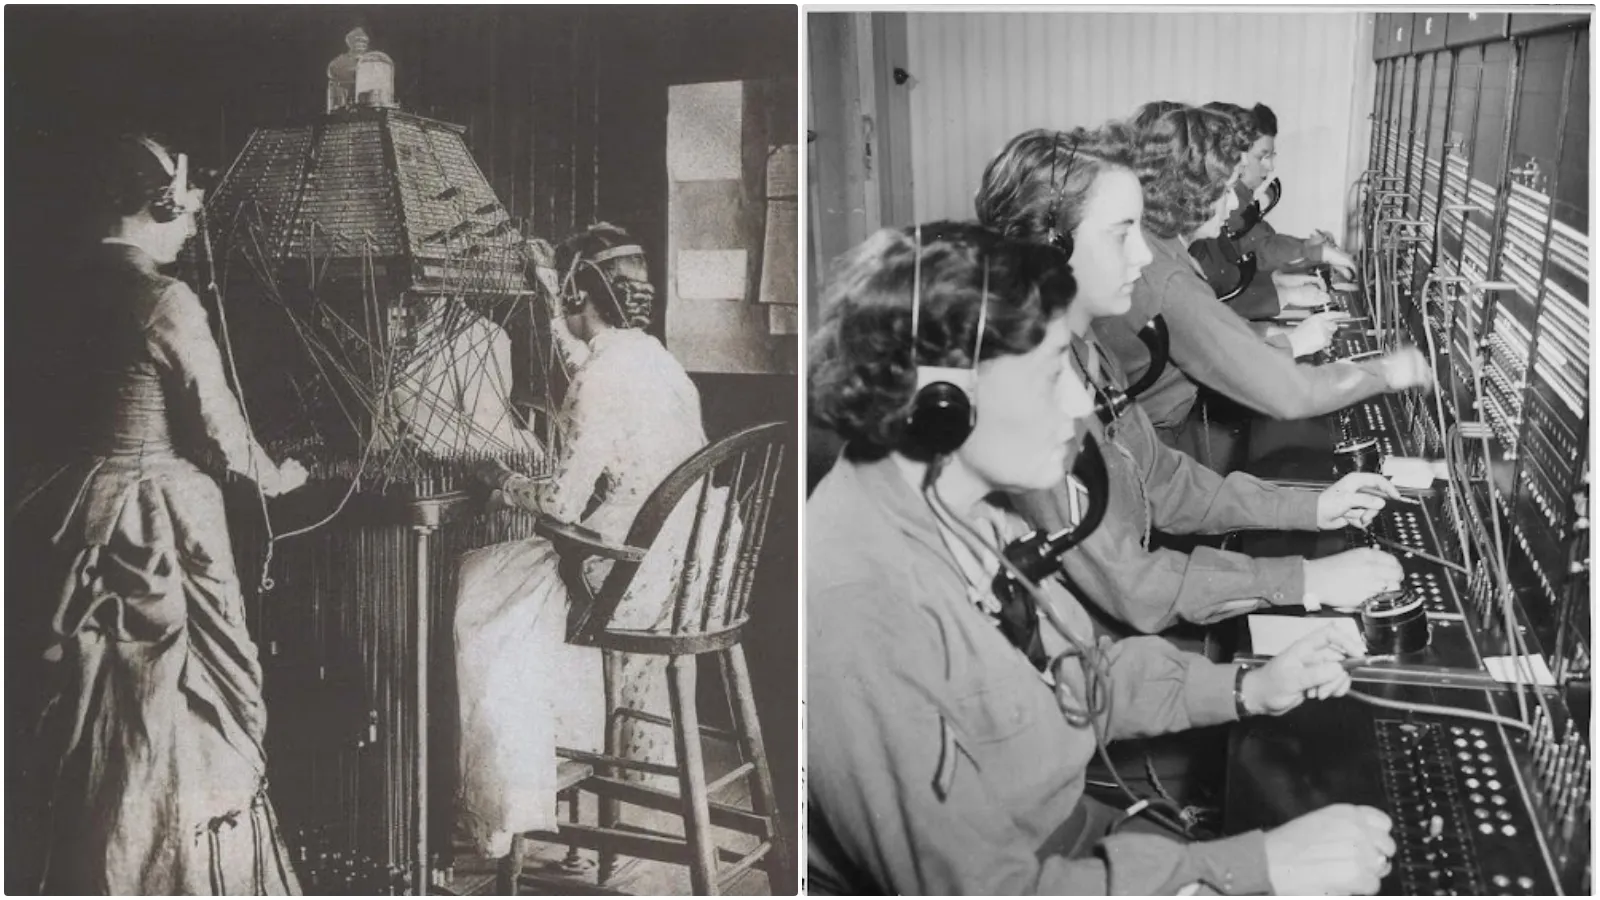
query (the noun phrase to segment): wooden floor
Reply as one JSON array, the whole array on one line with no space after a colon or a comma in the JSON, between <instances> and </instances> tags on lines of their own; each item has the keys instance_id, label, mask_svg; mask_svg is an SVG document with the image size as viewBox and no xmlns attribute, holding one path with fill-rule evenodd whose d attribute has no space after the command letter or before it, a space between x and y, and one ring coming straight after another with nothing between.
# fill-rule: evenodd
<instances>
[{"instance_id":1,"label":"wooden floor","mask_svg":"<svg viewBox=\"0 0 1600 900\"><path fill-rule=\"evenodd\" d=\"M688 895L692 893L688 867L623 856L605 891L642 895ZM498 860L477 856L470 847L458 846L455 864L441 890L457 895L494 895ZM567 856L566 846L536 843L529 846L524 872L579 878L592 889L596 886L595 853L580 850L587 870L578 876L568 876L555 866ZM624 807L624 824L681 835L682 820L667 813L635 807ZM726 884L722 894L755 896L771 894L767 876L758 866ZM733 749L720 741L703 741L709 782L733 769L735 762ZM712 796L712 800L748 809L750 800L746 779L739 779ZM733 851L746 851L758 843L755 838L713 827L718 844ZM585 794L579 806L582 822L596 822L595 797ZM786 834L790 847L794 847L795 836Z\"/></svg>"}]
</instances>

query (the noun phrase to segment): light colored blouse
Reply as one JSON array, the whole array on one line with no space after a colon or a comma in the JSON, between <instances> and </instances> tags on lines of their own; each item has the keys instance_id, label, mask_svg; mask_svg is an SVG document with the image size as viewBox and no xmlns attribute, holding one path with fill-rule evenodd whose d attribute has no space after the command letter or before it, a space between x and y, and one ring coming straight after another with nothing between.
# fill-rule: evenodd
<instances>
[{"instance_id":1,"label":"light colored blouse","mask_svg":"<svg viewBox=\"0 0 1600 900\"><path fill-rule=\"evenodd\" d=\"M614 539L623 539L643 501L674 469L706 444L698 390L679 363L656 338L639 329L608 329L595 336L576 369L560 414L558 430L561 439L554 476L546 481L519 475L509 479L504 487L506 499L513 505L563 521L579 523Z\"/></svg>"}]
</instances>

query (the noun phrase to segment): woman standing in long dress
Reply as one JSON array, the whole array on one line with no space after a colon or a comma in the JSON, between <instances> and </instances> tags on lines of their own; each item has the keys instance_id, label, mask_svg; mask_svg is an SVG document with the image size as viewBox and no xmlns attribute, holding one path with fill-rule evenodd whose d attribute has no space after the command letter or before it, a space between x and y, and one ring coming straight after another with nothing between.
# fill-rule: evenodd
<instances>
[{"instance_id":1,"label":"woman standing in long dress","mask_svg":"<svg viewBox=\"0 0 1600 900\"><path fill-rule=\"evenodd\" d=\"M263 673L246 624L220 487L204 466L211 463L255 482L267 496L302 485L306 471L293 460L277 466L257 443L228 384L205 312L193 290L157 270L174 261L194 230L201 194L187 185L186 160L147 138L123 138L107 153L94 182L107 226L85 269L83 357L91 393L84 444L45 497L54 531L48 575L59 590L51 599L48 704L41 731L49 778L48 852L40 864L44 892L76 894L288 894L300 892L267 797Z\"/></svg>"},{"instance_id":2,"label":"woman standing in long dress","mask_svg":"<svg viewBox=\"0 0 1600 900\"><path fill-rule=\"evenodd\" d=\"M595 750L602 746L605 716L604 663L621 707L667 713L666 658L624 654L603 661L600 650L565 644L569 600L554 547L541 536L476 550L463 556L454 625L461 714L459 819L480 853L505 857L515 834L556 827L556 746ZM560 439L553 478L540 481L491 465L486 475L506 504L549 518L581 525L621 543L645 500L669 473L706 444L698 391L676 359L644 328L651 322L653 298L643 251L622 229L601 223L565 241L551 259L534 261L545 275L554 338L573 376L558 419ZM671 611L654 588L675 575L673 561L653 553L641 566L611 622L618 627L651 629ZM620 752L631 759L672 764L672 733L659 725L624 719ZM687 540L688 517L670 516L655 546L669 548ZM591 585L599 585L603 571L586 572Z\"/></svg>"}]
</instances>

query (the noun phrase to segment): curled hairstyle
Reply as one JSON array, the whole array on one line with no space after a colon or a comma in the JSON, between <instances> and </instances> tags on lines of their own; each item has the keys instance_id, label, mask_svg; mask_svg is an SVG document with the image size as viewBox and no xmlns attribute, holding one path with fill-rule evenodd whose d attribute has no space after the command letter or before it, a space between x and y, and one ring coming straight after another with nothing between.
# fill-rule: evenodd
<instances>
[{"instance_id":1,"label":"curled hairstyle","mask_svg":"<svg viewBox=\"0 0 1600 900\"><path fill-rule=\"evenodd\" d=\"M1128 122L1134 129L1141 130L1149 128L1161 117L1171 112L1191 108L1188 104L1172 101L1153 101L1144 104L1136 110Z\"/></svg>"},{"instance_id":2,"label":"curled hairstyle","mask_svg":"<svg viewBox=\"0 0 1600 900\"><path fill-rule=\"evenodd\" d=\"M1114 168L1135 170L1133 130L1121 123L1110 123L1095 130L1079 129L1068 132L1034 129L1015 136L987 166L974 202L981 223L1012 238L1045 243L1052 227L1060 234L1070 234L1080 223L1093 186L1101 173Z\"/></svg>"},{"instance_id":3,"label":"curled hairstyle","mask_svg":"<svg viewBox=\"0 0 1600 900\"><path fill-rule=\"evenodd\" d=\"M626 281L612 276L610 263L593 263L594 257L608 249L636 244L636 240L623 228L607 223L597 223L565 240L555 248L555 269L565 281L562 288L569 292L569 299L581 291L603 320L612 327L645 329L652 323L653 304L649 294L631 290Z\"/></svg>"},{"instance_id":4,"label":"curled hairstyle","mask_svg":"<svg viewBox=\"0 0 1600 900\"><path fill-rule=\"evenodd\" d=\"M853 459L879 458L891 450L914 452L904 437L915 391L917 366L972 367L980 315L987 296L987 312L981 359L1028 353L1042 342L1048 322L1065 310L1077 288L1069 267L1061 265L1059 252L1045 245L1011 239L975 223L938 222L922 227L920 249L913 229L879 231L837 261L824 298L822 315L808 348L810 410L814 420L842 436ZM920 254L920 322L914 354L911 331L913 289Z\"/></svg>"},{"instance_id":5,"label":"curled hairstyle","mask_svg":"<svg viewBox=\"0 0 1600 900\"><path fill-rule=\"evenodd\" d=\"M1264 104L1257 103L1251 111L1253 115L1257 129L1261 135L1275 138L1278 134L1278 120L1273 110Z\"/></svg>"},{"instance_id":6,"label":"curled hairstyle","mask_svg":"<svg viewBox=\"0 0 1600 900\"><path fill-rule=\"evenodd\" d=\"M1204 109L1220 113L1228 117L1233 123L1240 136L1246 143L1247 149L1255 143L1262 135L1257 123L1256 118L1252 111L1237 105L1220 101L1214 101L1205 105Z\"/></svg>"},{"instance_id":7,"label":"curled hairstyle","mask_svg":"<svg viewBox=\"0 0 1600 900\"><path fill-rule=\"evenodd\" d=\"M1145 205L1143 224L1153 233L1164 239L1190 235L1211 218L1214 205L1223 194L1240 158L1249 146L1230 118L1218 112L1174 104L1160 112L1153 112L1149 103L1133 117L1137 128L1136 170L1143 189Z\"/></svg>"}]
</instances>

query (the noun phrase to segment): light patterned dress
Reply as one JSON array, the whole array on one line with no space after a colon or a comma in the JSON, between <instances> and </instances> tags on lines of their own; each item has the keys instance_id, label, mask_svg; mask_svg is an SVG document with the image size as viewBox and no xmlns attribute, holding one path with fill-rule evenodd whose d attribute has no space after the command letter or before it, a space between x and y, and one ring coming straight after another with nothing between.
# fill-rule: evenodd
<instances>
[{"instance_id":1,"label":"light patterned dress","mask_svg":"<svg viewBox=\"0 0 1600 900\"><path fill-rule=\"evenodd\" d=\"M596 750L604 745L604 665L611 665L622 706L667 714L666 658L627 654L604 660L600 651L564 643L569 601L552 544L537 537L473 551L463 556L454 627L461 714L459 818L480 852L494 857L507 854L513 834L556 827L556 746ZM506 502L541 515L587 527L614 541L622 542L643 502L668 474L706 444L698 392L681 366L655 338L637 329L613 329L600 332L587 348L574 348L575 371L560 417L561 446L554 478L542 482L515 475L505 487ZM665 586L687 541L686 516L674 514L612 621L617 627L645 629L665 625ZM671 764L674 757L671 733L656 724L627 722L620 751L631 758ZM591 566L589 583L598 586L604 570Z\"/></svg>"}]
</instances>

